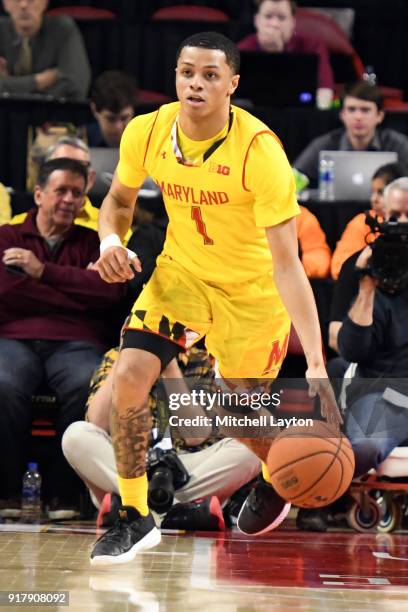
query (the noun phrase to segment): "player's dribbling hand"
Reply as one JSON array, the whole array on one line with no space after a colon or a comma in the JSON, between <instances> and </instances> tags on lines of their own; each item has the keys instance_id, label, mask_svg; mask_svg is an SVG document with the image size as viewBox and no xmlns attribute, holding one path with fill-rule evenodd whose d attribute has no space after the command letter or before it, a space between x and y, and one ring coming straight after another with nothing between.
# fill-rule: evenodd
<instances>
[{"instance_id":1,"label":"player's dribbling hand","mask_svg":"<svg viewBox=\"0 0 408 612\"><path fill-rule=\"evenodd\" d=\"M117 246L113 246L106 249L101 255L95 265L102 279L108 283L125 282L134 278L134 272L141 272L141 264L136 254L130 259L126 247ZM134 271L132 270L131 265L134 269Z\"/></svg>"},{"instance_id":2,"label":"player's dribbling hand","mask_svg":"<svg viewBox=\"0 0 408 612\"><path fill-rule=\"evenodd\" d=\"M306 373L306 377L309 387L309 396L314 397L319 396L320 400L320 408L322 417L326 419L327 423L332 426L338 431L343 421L330 381L324 368L309 368Z\"/></svg>"}]
</instances>

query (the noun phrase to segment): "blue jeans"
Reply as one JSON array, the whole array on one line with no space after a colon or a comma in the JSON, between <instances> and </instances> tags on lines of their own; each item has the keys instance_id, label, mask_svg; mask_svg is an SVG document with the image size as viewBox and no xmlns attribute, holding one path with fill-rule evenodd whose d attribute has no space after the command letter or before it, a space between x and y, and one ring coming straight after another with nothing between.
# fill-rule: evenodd
<instances>
[{"instance_id":1,"label":"blue jeans","mask_svg":"<svg viewBox=\"0 0 408 612\"><path fill-rule=\"evenodd\" d=\"M377 392L368 394L357 399L346 412L345 432L351 443L355 454L356 461L355 476L359 476L367 472L372 468L376 469L386 458L394 448L404 443L408 438L408 409L398 407L383 399L382 394Z\"/></svg>"},{"instance_id":2,"label":"blue jeans","mask_svg":"<svg viewBox=\"0 0 408 612\"><path fill-rule=\"evenodd\" d=\"M78 341L66 341L18 340L0 339L0 497L4 499L20 495L22 475L25 470L30 439L31 424L33 419L31 398L43 384L57 397L57 406L54 423L57 435L54 441L53 455L48 475L49 489L47 497L57 497L69 499L78 487L75 474L65 461L61 448L61 437L65 430L72 422L83 419L90 379L103 354L101 349L90 342Z\"/></svg>"}]
</instances>

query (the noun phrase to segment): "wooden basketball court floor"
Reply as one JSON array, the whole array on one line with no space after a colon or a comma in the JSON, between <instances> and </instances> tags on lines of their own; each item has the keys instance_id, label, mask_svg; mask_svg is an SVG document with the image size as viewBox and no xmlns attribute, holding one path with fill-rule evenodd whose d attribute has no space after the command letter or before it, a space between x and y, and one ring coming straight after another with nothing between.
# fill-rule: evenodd
<instances>
[{"instance_id":1,"label":"wooden basketball court floor","mask_svg":"<svg viewBox=\"0 0 408 612\"><path fill-rule=\"evenodd\" d=\"M97 534L91 524L51 525L0 524L0 572L1 610L12 610L5 602L5 592L36 591L69 591L69 606L31 604L30 610L97 610L111 612L133 610L145 612L210 610L214 612L315 611L408 611L408 534L360 534L345 530L323 534L299 532L290 520L283 528L259 538L249 538L234 530L222 534L210 533L183 534L167 532L158 548L140 554L133 563L111 568L90 568L89 552Z\"/></svg>"}]
</instances>

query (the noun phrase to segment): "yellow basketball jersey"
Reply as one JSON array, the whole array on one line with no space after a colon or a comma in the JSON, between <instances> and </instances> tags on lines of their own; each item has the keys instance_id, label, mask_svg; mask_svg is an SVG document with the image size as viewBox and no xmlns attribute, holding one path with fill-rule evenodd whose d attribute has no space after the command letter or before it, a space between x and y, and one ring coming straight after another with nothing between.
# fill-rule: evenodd
<instances>
[{"instance_id":1,"label":"yellow basketball jersey","mask_svg":"<svg viewBox=\"0 0 408 612\"><path fill-rule=\"evenodd\" d=\"M169 223L163 254L172 258L202 281L218 283L231 283L248 281L272 270L272 261L265 233L265 227L276 225L298 214L293 174L280 142L267 126L247 112L237 107L231 107L230 129L222 143L206 156L201 165L193 166L180 163L172 133L181 106L177 102L163 106L156 112L137 117L129 123L123 135L120 150L120 161L117 169L119 180L126 186L139 187L147 175L151 176L161 189L169 218Z\"/></svg>"}]
</instances>

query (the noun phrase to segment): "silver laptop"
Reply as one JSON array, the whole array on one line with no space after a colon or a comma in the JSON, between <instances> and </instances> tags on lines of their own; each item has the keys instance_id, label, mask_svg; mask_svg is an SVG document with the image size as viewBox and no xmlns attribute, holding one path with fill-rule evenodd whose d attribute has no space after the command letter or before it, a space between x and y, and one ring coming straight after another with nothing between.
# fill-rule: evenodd
<instances>
[{"instance_id":1,"label":"silver laptop","mask_svg":"<svg viewBox=\"0 0 408 612\"><path fill-rule=\"evenodd\" d=\"M91 200L102 201L109 190L119 159L119 148L112 148L94 147L90 149L92 167L93 167L96 173L96 178L95 183L89 195ZM151 178L147 177L139 191L139 198L150 199L156 198L161 195L160 190Z\"/></svg>"},{"instance_id":2,"label":"silver laptop","mask_svg":"<svg viewBox=\"0 0 408 612\"><path fill-rule=\"evenodd\" d=\"M94 147L90 149L92 167L93 167L96 173L96 178L95 183L90 194L90 199L94 198L101 201L104 198L110 187L117 164L119 160L119 148L114 148Z\"/></svg>"},{"instance_id":3,"label":"silver laptop","mask_svg":"<svg viewBox=\"0 0 408 612\"><path fill-rule=\"evenodd\" d=\"M335 200L369 200L371 193L371 182L373 174L383 165L393 163L398 161L398 156L396 152L358 151L321 151L319 155L319 162L322 156L333 158L334 163L334 192Z\"/></svg>"}]
</instances>

